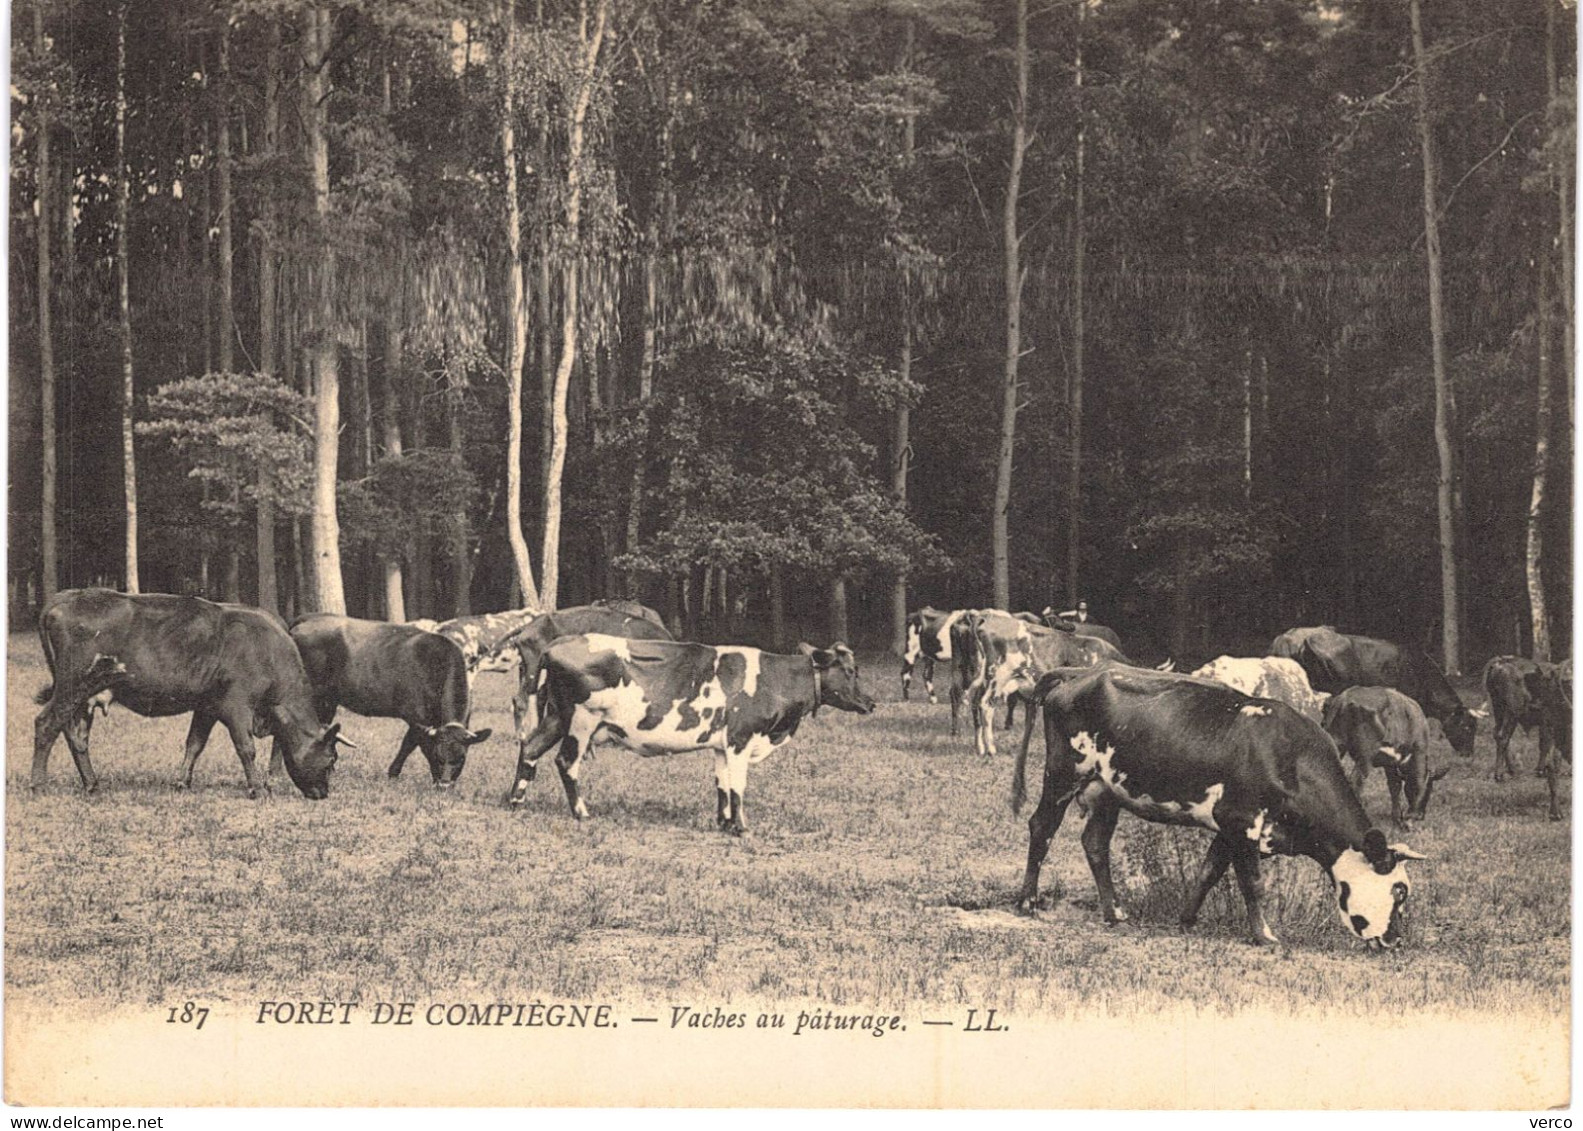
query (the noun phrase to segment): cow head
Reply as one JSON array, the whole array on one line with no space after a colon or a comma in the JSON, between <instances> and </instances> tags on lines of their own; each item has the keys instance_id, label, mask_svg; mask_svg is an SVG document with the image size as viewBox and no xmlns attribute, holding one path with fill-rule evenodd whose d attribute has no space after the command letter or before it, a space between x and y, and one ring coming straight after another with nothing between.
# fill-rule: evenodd
<instances>
[{"instance_id":1,"label":"cow head","mask_svg":"<svg viewBox=\"0 0 1583 1131\"><path fill-rule=\"evenodd\" d=\"M327 726L304 748L284 758L284 764L291 779L304 796L312 800L322 800L329 794L329 778L338 758L338 747L342 745L356 749L356 744L341 735L339 722Z\"/></svg>"},{"instance_id":2,"label":"cow head","mask_svg":"<svg viewBox=\"0 0 1583 1131\"><path fill-rule=\"evenodd\" d=\"M829 649L817 649L803 643L798 647L813 663L818 700L816 705L829 705L838 709L864 714L872 713L875 701L860 689L857 660L851 649L843 643L838 642Z\"/></svg>"},{"instance_id":3,"label":"cow head","mask_svg":"<svg viewBox=\"0 0 1583 1131\"><path fill-rule=\"evenodd\" d=\"M1403 844L1387 844L1383 832L1371 828L1365 836L1361 851L1350 847L1343 849L1329 870L1338 909L1343 922L1353 934L1367 942L1389 948L1399 945L1402 937L1402 914L1411 890L1411 883L1405 868L1405 860L1425 858Z\"/></svg>"},{"instance_id":4,"label":"cow head","mask_svg":"<svg viewBox=\"0 0 1583 1131\"><path fill-rule=\"evenodd\" d=\"M489 727L473 733L463 723L451 722L438 727L421 728L424 738L422 747L428 760L435 786L443 788L453 787L466 761L467 747L486 741L493 731Z\"/></svg>"},{"instance_id":5,"label":"cow head","mask_svg":"<svg viewBox=\"0 0 1583 1131\"><path fill-rule=\"evenodd\" d=\"M1454 710L1441 721L1442 730L1451 746L1458 756L1470 759L1474 753L1474 745L1478 722L1479 714L1459 704Z\"/></svg>"}]
</instances>

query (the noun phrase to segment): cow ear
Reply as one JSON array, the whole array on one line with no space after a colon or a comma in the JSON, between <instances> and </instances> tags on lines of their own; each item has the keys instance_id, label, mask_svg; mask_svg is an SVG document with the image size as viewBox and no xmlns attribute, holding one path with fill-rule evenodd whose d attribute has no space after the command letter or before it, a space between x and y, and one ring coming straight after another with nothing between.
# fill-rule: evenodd
<instances>
[{"instance_id":1,"label":"cow ear","mask_svg":"<svg viewBox=\"0 0 1583 1131\"><path fill-rule=\"evenodd\" d=\"M484 728L474 733L469 735L465 742L469 745L478 744L487 740L492 735L492 728Z\"/></svg>"},{"instance_id":2,"label":"cow ear","mask_svg":"<svg viewBox=\"0 0 1583 1131\"><path fill-rule=\"evenodd\" d=\"M1388 872L1392 866L1389 847L1386 842L1384 833L1377 828L1370 828L1365 835L1362 848L1365 857L1378 871L1383 865Z\"/></svg>"},{"instance_id":3,"label":"cow ear","mask_svg":"<svg viewBox=\"0 0 1583 1131\"><path fill-rule=\"evenodd\" d=\"M810 657L814 655L816 650L814 647L805 642L799 642L798 649L800 653Z\"/></svg>"},{"instance_id":4,"label":"cow ear","mask_svg":"<svg viewBox=\"0 0 1583 1131\"><path fill-rule=\"evenodd\" d=\"M841 658L846 659L856 659L853 651L843 642L838 641L832 645L831 651Z\"/></svg>"}]
</instances>

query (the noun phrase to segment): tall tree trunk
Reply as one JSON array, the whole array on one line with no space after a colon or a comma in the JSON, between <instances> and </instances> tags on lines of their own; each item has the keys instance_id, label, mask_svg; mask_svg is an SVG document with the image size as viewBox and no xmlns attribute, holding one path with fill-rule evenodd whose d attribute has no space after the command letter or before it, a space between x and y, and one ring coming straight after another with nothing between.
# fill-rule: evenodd
<instances>
[{"instance_id":1,"label":"tall tree trunk","mask_svg":"<svg viewBox=\"0 0 1583 1131\"><path fill-rule=\"evenodd\" d=\"M315 449L312 517L312 547L318 611L344 614L346 609L342 577L336 497L340 411L337 337L334 324L334 251L328 233L330 206L327 96L329 89L328 53L331 41L331 15L327 9L309 8L305 14L303 98L302 117L320 247L314 291L316 323L312 346L315 413Z\"/></svg>"},{"instance_id":2,"label":"tall tree trunk","mask_svg":"<svg viewBox=\"0 0 1583 1131\"><path fill-rule=\"evenodd\" d=\"M911 402L904 397L898 401L893 420L891 468L893 497L904 511L907 503L909 466L911 457L910 422ZM903 381L910 381L913 357L913 292L910 268L904 267L902 281L901 329L902 341L898 370ZM905 652L908 609L908 577L904 569L898 572L891 589L891 651L898 656ZM903 175L911 177L916 141L916 114L909 109L903 123ZM915 42L915 20L908 18L905 25L903 64L904 70L911 71Z\"/></svg>"},{"instance_id":3,"label":"tall tree trunk","mask_svg":"<svg viewBox=\"0 0 1583 1131\"><path fill-rule=\"evenodd\" d=\"M788 639L786 628L784 580L782 567L777 563L770 566L769 591L771 622L771 647L778 651L785 651Z\"/></svg>"},{"instance_id":4,"label":"tall tree trunk","mask_svg":"<svg viewBox=\"0 0 1583 1131\"><path fill-rule=\"evenodd\" d=\"M1447 369L1435 157L1430 108L1428 64L1424 43L1419 0L1409 0L1415 64L1417 68L1418 121L1422 154L1425 239L1429 279L1430 326L1435 394L1434 429L1439 464L1437 489L1442 589L1442 627L1443 663L1449 675L1460 671L1460 648L1457 544L1455 522L1455 496L1458 484L1453 437L1455 430L1455 396Z\"/></svg>"},{"instance_id":5,"label":"tall tree trunk","mask_svg":"<svg viewBox=\"0 0 1583 1131\"><path fill-rule=\"evenodd\" d=\"M402 351L401 339L402 331L396 323L387 324L384 361L383 446L386 457L399 457L403 452L400 418L399 382ZM385 616L393 623L407 620L403 584L402 561L399 553L392 548L382 559Z\"/></svg>"},{"instance_id":6,"label":"tall tree trunk","mask_svg":"<svg viewBox=\"0 0 1583 1131\"><path fill-rule=\"evenodd\" d=\"M55 596L59 582L57 558L56 507L57 472L55 384L51 316L52 300L51 230L53 212L49 189L51 170L50 135L52 127L52 94L42 86L37 93L37 249L37 280L42 449L40 520L41 559L40 602L46 606ZM49 57L43 26L43 0L34 0L33 19L34 48L41 64Z\"/></svg>"},{"instance_id":7,"label":"tall tree trunk","mask_svg":"<svg viewBox=\"0 0 1583 1131\"><path fill-rule=\"evenodd\" d=\"M505 177L508 272L509 329L506 366L508 431L506 454L506 519L508 543L511 549L516 580L526 607L540 607L540 597L532 574L531 555L523 529L522 506L523 375L528 340L527 307L522 260L521 220L515 138L517 36L514 0L505 0L502 11L506 40L506 77L503 87L501 146Z\"/></svg>"},{"instance_id":8,"label":"tall tree trunk","mask_svg":"<svg viewBox=\"0 0 1583 1131\"><path fill-rule=\"evenodd\" d=\"M122 367L121 430L125 514L124 543L125 586L128 593L139 593L137 484L133 421L134 407L134 378L129 290L129 260L128 237L130 186L126 146L127 99L126 90L126 7L124 1L118 12L116 119L117 201L117 225L116 248L118 287L120 346ZM68 210L67 223L72 222Z\"/></svg>"},{"instance_id":9,"label":"tall tree trunk","mask_svg":"<svg viewBox=\"0 0 1583 1131\"><path fill-rule=\"evenodd\" d=\"M1074 55L1074 95L1077 123L1074 160L1072 319L1072 366L1068 397L1068 418L1067 545L1066 598L1068 608L1075 608L1080 599L1082 434L1084 408L1086 240L1085 211L1086 172L1086 130L1084 96L1083 30L1087 5L1086 0L1077 4L1077 26Z\"/></svg>"},{"instance_id":10,"label":"tall tree trunk","mask_svg":"<svg viewBox=\"0 0 1583 1131\"><path fill-rule=\"evenodd\" d=\"M272 202L266 202L258 243L259 297L259 369L267 377L276 378L277 360L277 266L274 242L275 209ZM257 487L255 537L257 564L257 605L270 612L278 612L280 607L275 544L275 514L272 494L274 487L261 468ZM277 69L279 65L279 26L271 19L267 33L262 150L266 160L272 159L277 151L279 128L279 95Z\"/></svg>"},{"instance_id":11,"label":"tall tree trunk","mask_svg":"<svg viewBox=\"0 0 1583 1131\"><path fill-rule=\"evenodd\" d=\"M224 25L219 36L219 96L216 112L216 173L218 198L218 214L216 220L218 286L217 335L218 370L227 374L233 371L236 324L234 302L234 247L230 105L229 26ZM240 601L240 559L242 528L227 529L225 596L228 601ZM241 494L239 488L232 493L239 514L241 507Z\"/></svg>"},{"instance_id":12,"label":"tall tree trunk","mask_svg":"<svg viewBox=\"0 0 1583 1131\"><path fill-rule=\"evenodd\" d=\"M1566 374L1568 431L1574 427L1575 332L1573 279L1574 275L1572 228L1571 179L1575 163L1575 153L1563 155L1568 159L1558 162L1551 152L1552 174L1557 195L1560 244L1561 292L1563 319L1563 361ZM1556 9L1558 0L1545 0L1546 16L1546 70L1548 105L1547 117L1552 141L1563 136L1575 136L1564 119L1559 96L1556 61Z\"/></svg>"},{"instance_id":13,"label":"tall tree trunk","mask_svg":"<svg viewBox=\"0 0 1583 1131\"><path fill-rule=\"evenodd\" d=\"M833 640L843 642L849 639L847 582L845 577L837 576L832 580L830 588L830 611Z\"/></svg>"},{"instance_id":14,"label":"tall tree trunk","mask_svg":"<svg viewBox=\"0 0 1583 1131\"><path fill-rule=\"evenodd\" d=\"M552 321L553 278L551 247L550 138L551 120L545 82L535 84L536 94L534 112L540 127L537 136L537 154L538 204L536 225L538 282L536 297L538 320L538 359L540 394L540 417L539 486L541 497L548 481L553 435L553 407L555 366ZM536 0L535 15L539 59L546 59L544 0ZM541 512L539 531L542 540L543 516Z\"/></svg>"},{"instance_id":15,"label":"tall tree trunk","mask_svg":"<svg viewBox=\"0 0 1583 1131\"><path fill-rule=\"evenodd\" d=\"M1543 571L1543 533L1550 424L1550 306L1548 253L1550 240L1545 238L1543 251L1538 258L1539 277L1537 323L1536 425L1531 494L1526 523L1526 544L1525 565L1532 631L1532 658L1541 662L1550 660L1550 638Z\"/></svg>"},{"instance_id":16,"label":"tall tree trunk","mask_svg":"<svg viewBox=\"0 0 1583 1131\"><path fill-rule=\"evenodd\" d=\"M1009 512L1019 391L1020 325L1023 273L1021 264L1017 212L1026 142L1028 71L1027 0L1017 0L1016 51L1017 94L1014 109L1012 150L1003 215L1003 237L1005 268L1006 334L999 448L992 520L993 598L996 608L1009 610L1011 602L1009 587Z\"/></svg>"},{"instance_id":17,"label":"tall tree trunk","mask_svg":"<svg viewBox=\"0 0 1583 1131\"><path fill-rule=\"evenodd\" d=\"M472 564L469 521L465 508L459 508L450 520L454 613L456 617L469 616L471 612ZM462 393L459 388L451 391L447 398L447 407L450 449L454 460L461 462L465 457L465 440L463 428L463 410Z\"/></svg>"},{"instance_id":18,"label":"tall tree trunk","mask_svg":"<svg viewBox=\"0 0 1583 1131\"><path fill-rule=\"evenodd\" d=\"M548 478L544 491L544 539L541 554L542 581L541 594L545 609L554 610L557 606L560 532L562 503L561 494L568 436L567 401L572 370L576 359L578 313L580 208L582 192L582 157L586 119L607 20L608 0L598 0L592 34L580 34L578 88L568 112L568 130L565 219L569 252L563 268L561 352L553 390L551 450Z\"/></svg>"},{"instance_id":19,"label":"tall tree trunk","mask_svg":"<svg viewBox=\"0 0 1583 1131\"><path fill-rule=\"evenodd\" d=\"M1241 441L1243 466L1242 470L1244 503L1251 502L1253 486L1253 362L1252 350L1245 350L1241 386L1242 430Z\"/></svg>"}]
</instances>

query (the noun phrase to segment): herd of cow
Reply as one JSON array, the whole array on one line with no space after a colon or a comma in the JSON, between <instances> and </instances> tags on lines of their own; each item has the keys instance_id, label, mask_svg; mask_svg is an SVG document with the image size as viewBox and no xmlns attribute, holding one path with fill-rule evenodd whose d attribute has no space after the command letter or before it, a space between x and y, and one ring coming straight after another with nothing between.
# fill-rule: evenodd
<instances>
[{"instance_id":1,"label":"herd of cow","mask_svg":"<svg viewBox=\"0 0 1583 1131\"><path fill-rule=\"evenodd\" d=\"M491 734L470 729L471 684L481 670L518 668L512 703L519 757L508 804L522 806L541 759L551 749L573 816L588 816L578 785L583 757L596 739L610 740L646 756L704 749L715 751L717 825L741 836L747 768L783 744L820 705L867 715L875 703L860 687L857 657L843 644L791 654L674 641L656 612L633 602L611 601L543 614L525 610L402 625L314 613L287 625L263 610L193 598L87 589L62 592L42 612L38 632L53 682L39 694L31 784L44 786L51 747L63 732L86 791L98 787L87 746L94 715L115 702L143 716L192 715L177 787L190 786L195 762L217 722L230 732L252 798L269 788L255 761L254 738L272 737L271 759L308 799L324 799L343 736L334 718L339 708L408 724L388 775L397 778L413 749L423 752L436 786L454 785L471 748ZM1316 627L1281 634L1263 659L1220 658L1191 674L1133 666L1109 628L1023 613L926 608L909 616L901 679L904 700L918 668L933 703L935 665L949 665L953 735L962 702L972 709L977 750L993 755L996 706L1024 704L1025 730L1012 775L1013 807L1024 802L1027 754L1036 713L1044 719L1046 750L1042 795L1032 817L1020 906L1032 910L1050 840L1074 799L1087 814L1082 838L1107 922L1121 920L1109 871L1109 845L1122 809L1152 821L1206 828L1215 834L1181 918L1190 927L1209 891L1231 866L1243 893L1254 943L1276 940L1264 917L1260 858L1273 853L1310 856L1328 875L1343 923L1361 940L1389 947L1399 943L1410 884L1403 862L1421 856L1372 825L1357 796L1371 766L1385 768L1396 828L1424 816L1433 786L1450 768L1432 769L1427 718L1434 718L1457 754L1471 757L1478 720L1433 661L1387 642ZM1571 666L1496 656L1483 673L1497 734L1496 778L1516 770L1509 744L1516 728L1539 729L1540 769L1549 780L1551 819L1560 819L1556 784L1562 755L1570 761Z\"/></svg>"}]
</instances>

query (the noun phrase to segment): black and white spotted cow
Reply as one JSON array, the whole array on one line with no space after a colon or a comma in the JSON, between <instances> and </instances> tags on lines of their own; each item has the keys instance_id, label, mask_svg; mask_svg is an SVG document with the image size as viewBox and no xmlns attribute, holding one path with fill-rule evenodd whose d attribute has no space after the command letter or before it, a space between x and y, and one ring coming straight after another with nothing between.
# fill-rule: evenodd
<instances>
[{"instance_id":1,"label":"black and white spotted cow","mask_svg":"<svg viewBox=\"0 0 1583 1131\"><path fill-rule=\"evenodd\" d=\"M545 650L539 665L542 718L521 748L516 781L507 803L522 806L540 759L553 747L560 748L555 760L572 814L580 821L589 815L578 790L582 759L596 738L606 738L647 757L704 749L714 749L718 826L740 836L746 829L743 806L748 766L765 758L795 733L802 719L823 705L867 715L875 702L861 691L855 657L843 643L824 651L804 646L801 655L779 655L748 648L588 634L559 638Z\"/></svg>"},{"instance_id":2,"label":"black and white spotted cow","mask_svg":"<svg viewBox=\"0 0 1583 1131\"><path fill-rule=\"evenodd\" d=\"M453 618L445 621L419 620L409 622L411 626L434 632L451 640L462 652L470 690L477 675L485 671L509 671L516 658L515 652L503 646L509 636L543 614L541 610L525 608Z\"/></svg>"},{"instance_id":3,"label":"black and white spotted cow","mask_svg":"<svg viewBox=\"0 0 1583 1131\"><path fill-rule=\"evenodd\" d=\"M514 724L520 746L538 722L536 701L539 664L543 653L554 640L564 636L597 633L634 639L673 639L658 612L637 602L613 599L597 601L585 606L576 606L537 616L501 640L498 646L502 652L510 652L518 657L518 686L512 697Z\"/></svg>"},{"instance_id":4,"label":"black and white spotted cow","mask_svg":"<svg viewBox=\"0 0 1583 1131\"><path fill-rule=\"evenodd\" d=\"M936 662L949 665L953 656L950 631L951 625L963 615L961 611L943 611L927 607L913 612L907 618L906 641L901 670L902 698L908 700L914 668L921 668L926 691L930 704L938 703L933 681Z\"/></svg>"},{"instance_id":5,"label":"black and white spotted cow","mask_svg":"<svg viewBox=\"0 0 1583 1131\"><path fill-rule=\"evenodd\" d=\"M1033 689L1044 674L1058 668L1091 666L1108 660L1126 663L1126 657L1102 639L1051 629L991 609L968 613L963 622L974 635L974 676L964 692L974 709L976 751L987 756L997 752L994 730L994 706L1003 702L1008 704L1007 727L1011 724L1011 702ZM1025 750L1031 736L1033 719L1029 712L1023 743Z\"/></svg>"},{"instance_id":6,"label":"black and white spotted cow","mask_svg":"<svg viewBox=\"0 0 1583 1131\"><path fill-rule=\"evenodd\" d=\"M1020 903L1029 910L1036 904L1041 866L1070 801L1080 798L1089 815L1081 838L1097 885L1102 918L1112 923L1127 917L1117 905L1109 869L1109 845L1122 809L1150 821L1205 828L1215 835L1180 918L1184 927L1194 924L1204 899L1229 866L1234 867L1248 910L1251 938L1255 944L1278 941L1264 918L1260 858L1273 853L1310 856L1327 872L1343 923L1359 938L1388 947L1401 942L1403 909L1412 888L1403 861L1422 857L1373 826L1345 776L1335 746L1323 729L1283 703L1251 697L1218 683L1191 676L1107 664L1095 669L1065 669L1046 676L1034 693L1043 704L1046 744L1043 792L1029 823L1030 838ZM1013 808L1020 808L1025 779L1020 758L1013 780Z\"/></svg>"},{"instance_id":7,"label":"black and white spotted cow","mask_svg":"<svg viewBox=\"0 0 1583 1131\"><path fill-rule=\"evenodd\" d=\"M1434 784L1449 773L1449 764L1431 773L1430 734L1426 717L1416 701L1390 687L1352 687L1329 698L1324 706L1322 725L1335 741L1340 753L1354 761L1353 788L1360 791L1370 769L1376 765L1385 769L1391 799L1393 824L1405 830L1407 819L1423 820ZM1408 809L1404 817L1401 801L1405 790Z\"/></svg>"}]
</instances>

